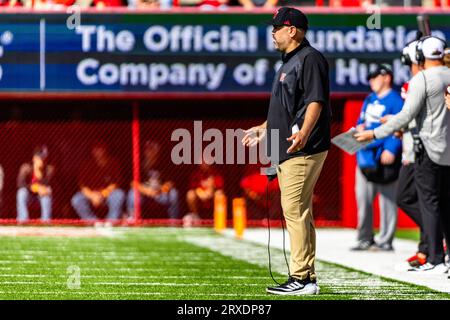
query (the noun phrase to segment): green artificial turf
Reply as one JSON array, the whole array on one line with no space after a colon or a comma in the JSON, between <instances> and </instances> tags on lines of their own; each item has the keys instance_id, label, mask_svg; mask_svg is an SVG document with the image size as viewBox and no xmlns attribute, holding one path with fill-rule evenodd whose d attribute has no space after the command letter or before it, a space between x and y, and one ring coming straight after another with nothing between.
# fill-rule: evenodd
<instances>
[{"instance_id":1,"label":"green artificial turf","mask_svg":"<svg viewBox=\"0 0 450 320\"><path fill-rule=\"evenodd\" d=\"M331 264L318 261L316 266L320 281L321 294L317 296L300 297L296 296L283 297L266 294L265 287L273 284L267 269L267 247L218 235L208 228L189 229L175 228L115 228L106 236L88 237L0 236L0 299L168 299L173 300L212 299L216 300L309 299L325 300L340 299L449 299L449 295L435 292L430 289L383 278ZM284 257L281 250L271 249L274 275L279 282L283 280Z\"/></svg>"},{"instance_id":2,"label":"green artificial turf","mask_svg":"<svg viewBox=\"0 0 450 320\"><path fill-rule=\"evenodd\" d=\"M417 229L398 229L396 232L395 236L398 238L410 240L419 241L420 239L420 231Z\"/></svg>"}]
</instances>

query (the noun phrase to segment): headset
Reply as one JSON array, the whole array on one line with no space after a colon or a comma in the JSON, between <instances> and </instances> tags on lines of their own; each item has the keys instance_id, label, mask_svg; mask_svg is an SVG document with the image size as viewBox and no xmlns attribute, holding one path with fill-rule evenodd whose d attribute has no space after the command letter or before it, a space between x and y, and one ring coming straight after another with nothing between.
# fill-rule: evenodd
<instances>
[{"instance_id":1,"label":"headset","mask_svg":"<svg viewBox=\"0 0 450 320\"><path fill-rule=\"evenodd\" d=\"M403 51L401 55L401 60L402 64L407 66L411 68L412 62L411 58L408 52L407 53L403 53ZM405 48L409 46L412 42L417 41L415 40L406 44Z\"/></svg>"},{"instance_id":2,"label":"headset","mask_svg":"<svg viewBox=\"0 0 450 320\"><path fill-rule=\"evenodd\" d=\"M419 65L420 64L424 64L425 60L425 57L423 51L423 46L425 41L430 38L434 38L440 40L444 45L444 49L447 45L447 42L442 39L435 36L428 36L421 38L418 42L416 46L416 59Z\"/></svg>"},{"instance_id":3,"label":"headset","mask_svg":"<svg viewBox=\"0 0 450 320\"><path fill-rule=\"evenodd\" d=\"M401 61L403 65L405 65L409 67L411 67L412 63L411 57L409 54L409 52L405 53L404 54L402 50L401 59ZM409 42L405 45L405 48L409 48L409 47L413 42L418 41L419 41L423 34L421 31L417 31L415 39Z\"/></svg>"}]
</instances>

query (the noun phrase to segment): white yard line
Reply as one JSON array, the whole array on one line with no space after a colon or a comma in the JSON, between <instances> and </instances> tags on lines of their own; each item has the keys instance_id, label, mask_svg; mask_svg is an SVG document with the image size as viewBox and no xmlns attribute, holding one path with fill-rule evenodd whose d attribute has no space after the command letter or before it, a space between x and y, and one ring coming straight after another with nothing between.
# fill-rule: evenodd
<instances>
[{"instance_id":1,"label":"white yard line","mask_svg":"<svg viewBox=\"0 0 450 320\"><path fill-rule=\"evenodd\" d=\"M237 287L242 286L246 287L251 286L260 286L260 284L240 283L241 284L219 283L202 283L204 282L196 283L181 283L159 282L88 282L87 285L94 285L117 286L144 286L142 287L151 286L158 286L163 287L167 286L174 287ZM0 285L16 285L21 284L34 285L38 284L55 285L59 285L67 283L65 282L58 283L52 282L51 284L45 281L36 281L0 281Z\"/></svg>"},{"instance_id":2,"label":"white yard line","mask_svg":"<svg viewBox=\"0 0 450 320\"><path fill-rule=\"evenodd\" d=\"M110 227L56 227L34 226L0 226L0 236L27 236L50 237L83 237L112 237L122 235L122 230L117 229Z\"/></svg>"},{"instance_id":3,"label":"white yard line","mask_svg":"<svg viewBox=\"0 0 450 320\"><path fill-rule=\"evenodd\" d=\"M268 278L265 276L237 276L215 275L206 275L191 276L193 275L186 276L178 275L174 276L158 275L138 276L130 275L87 275L81 274L79 278L84 279L144 279L193 279L197 278L202 279L228 279L232 280L251 279L259 280ZM67 279L67 274L55 275L29 274L0 274L0 279L3 278L61 278ZM0 280L0 284L3 282Z\"/></svg>"},{"instance_id":4,"label":"white yard line","mask_svg":"<svg viewBox=\"0 0 450 320\"><path fill-rule=\"evenodd\" d=\"M49 295L85 295L96 295L94 296L103 295L110 295L125 296L129 295L144 296L166 296L169 294L166 292L110 292L94 291L88 292L82 291L68 290L66 291L16 291L12 292L4 291L0 291L0 294L29 295L40 295L44 296ZM202 294L192 293L178 293L177 291L176 296L197 297L236 297L236 293L206 293ZM267 297L267 294L251 294L239 293L240 297L254 298L259 297Z\"/></svg>"},{"instance_id":5,"label":"white yard line","mask_svg":"<svg viewBox=\"0 0 450 320\"><path fill-rule=\"evenodd\" d=\"M421 274L405 271L405 260L417 251L417 243L410 240L395 239L393 244L395 249L395 252L380 252L366 251L360 252L350 251L349 249L356 244L356 231L353 229L318 229L316 240L316 256L318 260L334 263L376 275L405 282L423 286L442 292L450 293L450 279L447 278L448 274ZM243 239L247 241L267 246L268 236L268 231L264 228L246 229ZM279 229L271 229L271 247L275 248L282 249L282 231ZM229 237L234 237L234 230L226 230L225 235ZM286 249L289 250L289 242L287 232L286 233Z\"/></svg>"}]
</instances>

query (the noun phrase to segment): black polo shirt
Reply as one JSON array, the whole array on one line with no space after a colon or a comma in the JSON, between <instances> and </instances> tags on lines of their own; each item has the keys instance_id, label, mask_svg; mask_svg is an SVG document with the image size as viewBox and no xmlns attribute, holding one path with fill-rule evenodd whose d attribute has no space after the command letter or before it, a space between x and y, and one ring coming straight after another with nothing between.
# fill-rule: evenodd
<instances>
[{"instance_id":1,"label":"black polo shirt","mask_svg":"<svg viewBox=\"0 0 450 320\"><path fill-rule=\"evenodd\" d=\"M329 66L324 56L310 45L305 38L299 46L291 52L282 56L283 63L275 76L273 84L267 120L268 153L271 158L272 163L276 163L275 155L271 150L271 129L279 129L279 163L294 157L315 154L328 150L330 146L330 131L331 109L329 105ZM292 135L292 128L296 123L301 130L308 105L313 102L321 102L322 108L319 119L314 127L304 148L294 153L288 154L287 149L292 145L292 141L285 140Z\"/></svg>"}]
</instances>

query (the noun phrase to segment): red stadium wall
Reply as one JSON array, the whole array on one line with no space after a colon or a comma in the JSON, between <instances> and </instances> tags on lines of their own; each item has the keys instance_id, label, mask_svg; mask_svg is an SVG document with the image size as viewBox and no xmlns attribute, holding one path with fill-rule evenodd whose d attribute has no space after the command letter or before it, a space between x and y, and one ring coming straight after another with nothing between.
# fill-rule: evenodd
<instances>
[{"instance_id":1,"label":"red stadium wall","mask_svg":"<svg viewBox=\"0 0 450 320\"><path fill-rule=\"evenodd\" d=\"M57 100L51 99L42 101L25 99L21 101L3 100L4 107L0 110L0 131L2 135L2 145L0 149L0 164L5 172L0 221L14 224L17 215L16 208L17 176L21 165L31 160L33 149L38 145L45 144L49 150L49 163L55 166L55 177L52 184L53 192L53 218L55 223L81 223L71 205L71 198L79 190L78 177L94 143L101 142L107 145L109 152L119 163L120 186L126 193L130 188L130 183L141 170L142 152L146 142L150 140L159 142L161 146L161 159L166 175L174 181L180 194L181 216L188 212L185 200L189 177L195 165L174 165L171 160L171 150L178 143L170 141L172 132L179 128L185 128L192 133L194 121L202 120L203 133L210 128L215 128L224 134L227 129L246 129L265 120L268 103L267 99L216 99L197 100L179 99L138 101L116 100ZM333 148L325 165L314 196L315 215L319 225L341 225L341 199L338 181L342 179L340 170L342 154L337 148ZM225 179L225 191L228 197L228 219L232 217L231 202L234 197L241 197L243 193L240 185L241 180L252 166L235 164L215 166ZM255 210L249 207L249 216L250 224L263 224L267 213L266 208L260 207ZM336 100L336 110L331 133L336 136L342 129L341 121L342 100ZM279 203L279 193L271 191L271 200L270 215L277 220L281 214ZM167 215L163 212L143 210L140 215L144 219L166 219ZM31 205L30 218L39 223L40 214L39 203ZM106 213L104 209L96 212L99 219L104 218ZM210 143L205 142L203 148Z\"/></svg>"},{"instance_id":2,"label":"red stadium wall","mask_svg":"<svg viewBox=\"0 0 450 320\"><path fill-rule=\"evenodd\" d=\"M175 143L170 140L172 132L178 128L185 128L192 132L194 120L202 120L203 132L209 128L216 128L223 132L227 129L245 129L263 121L267 111L268 99L180 99L137 101L118 100L114 101L60 100L34 101L26 99L18 102L6 100L0 112L0 131L2 135L2 146L0 150L0 161L5 173L2 207L0 213L1 222L15 223L16 213L16 179L21 164L30 160L33 148L41 143L49 147L50 161L57 168L54 183L53 217L56 223L81 223L70 203L71 198L78 189L77 179L81 163L89 156L91 144L100 141L107 143L111 154L120 161L121 188L127 193L132 180L140 171L140 154L146 141L153 140L162 143L161 160L167 173L175 182L180 194L181 216L188 211L185 201L189 177L194 165L173 165L170 156ZM318 226L335 226L356 227L357 218L354 188L355 158L332 146L314 195L314 211ZM362 104L362 100L350 100L334 97L332 101L333 110L332 137L355 125ZM243 196L240 181L249 168L244 165L217 165L225 181L225 190L228 197L228 219L232 217L231 198ZM258 210L249 209L250 224L263 226L267 213L265 207ZM270 191L270 216L277 221L280 216L279 193ZM143 210L141 214L144 223L167 218L163 212ZM404 228L415 227L414 223L400 210L398 227ZM39 205L32 205L31 216L39 224ZM98 217L103 219L106 210L99 210ZM375 226L379 223L378 214L375 214Z\"/></svg>"}]
</instances>

